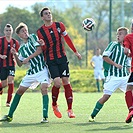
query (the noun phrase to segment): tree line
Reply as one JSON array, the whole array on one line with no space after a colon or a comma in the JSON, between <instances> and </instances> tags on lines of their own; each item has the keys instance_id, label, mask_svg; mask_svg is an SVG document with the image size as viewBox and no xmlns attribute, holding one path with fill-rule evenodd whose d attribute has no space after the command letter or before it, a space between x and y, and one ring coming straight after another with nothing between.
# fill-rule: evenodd
<instances>
[{"instance_id":1,"label":"tree line","mask_svg":"<svg viewBox=\"0 0 133 133\"><path fill-rule=\"evenodd\" d=\"M73 68L77 68L80 66L81 68L90 67L85 65L87 61L88 63L90 59L94 53L93 52L97 47L101 48L102 52L108 44L109 42L109 5L109 0L100 0L94 1L90 0L86 0L86 4L84 6L79 4L79 2L68 0L69 8L65 8L65 9L53 6L53 5L47 2L45 3L38 3L38 2L32 6L30 11L26 8L21 9L18 7L9 6L4 13L0 14L0 36L3 36L3 30L6 23L8 23L12 24L14 29L20 22L23 22L27 24L29 28L29 33L36 33L37 30L43 23L39 14L39 11L45 6L49 7L51 9L53 16L53 20L55 21L59 21L63 22L66 26L67 31L69 34L78 50L82 55L83 59L80 61L78 61L66 44L65 46L69 60L71 63ZM118 1L112 0L112 40L115 40L116 34L116 29L119 27L123 26L122 24L123 20L126 28L130 28L131 18L132 20L133 6L133 2L124 0L124 3L122 3L122 0ZM96 22L96 24L94 30L90 32L85 32L82 27L82 23L83 19L88 18L86 17L93 18ZM20 41L18 37L15 34L12 36ZM123 19L122 21L122 17L124 11L124 20ZM124 4L124 8L122 8L122 4ZM87 39L86 37L87 34Z\"/></svg>"}]
</instances>

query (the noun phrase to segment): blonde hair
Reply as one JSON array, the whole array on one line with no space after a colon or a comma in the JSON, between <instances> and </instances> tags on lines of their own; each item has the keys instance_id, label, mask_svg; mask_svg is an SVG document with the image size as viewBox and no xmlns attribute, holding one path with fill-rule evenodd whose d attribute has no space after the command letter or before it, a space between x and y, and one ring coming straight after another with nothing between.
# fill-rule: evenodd
<instances>
[{"instance_id":1,"label":"blonde hair","mask_svg":"<svg viewBox=\"0 0 133 133\"><path fill-rule=\"evenodd\" d=\"M126 35L127 34L129 33L129 29L125 27L119 27L117 30L117 34L118 32L119 31L124 30Z\"/></svg>"},{"instance_id":2,"label":"blonde hair","mask_svg":"<svg viewBox=\"0 0 133 133\"><path fill-rule=\"evenodd\" d=\"M19 34L20 30L24 27L28 30L28 28L26 24L22 22L20 23L19 24L16 28L15 30L16 34Z\"/></svg>"}]
</instances>

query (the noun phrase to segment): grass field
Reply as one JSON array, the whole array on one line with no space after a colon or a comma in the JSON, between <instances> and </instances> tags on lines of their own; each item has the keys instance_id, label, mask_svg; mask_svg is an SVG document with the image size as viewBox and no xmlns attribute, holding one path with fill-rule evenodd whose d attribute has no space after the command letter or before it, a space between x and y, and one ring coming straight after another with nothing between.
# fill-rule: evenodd
<instances>
[{"instance_id":1,"label":"grass field","mask_svg":"<svg viewBox=\"0 0 133 133\"><path fill-rule=\"evenodd\" d=\"M115 133L132 133L133 131L133 122L129 124L124 123L128 112L124 99L124 94L122 93L114 93L107 103L105 104L103 108L97 116L96 121L97 122L91 123L88 122L88 118L94 106L96 101L102 96L102 93L74 93L74 99L73 108L76 115L76 119L72 119L68 118L66 111L67 109L66 102L64 97L64 93L60 93L58 102L60 110L62 113L63 117L60 119L56 118L53 113L51 106L51 93L49 93L50 100L49 113L49 123L40 124L42 113L42 102L41 95L42 94L33 92L34 93L25 93L22 97L19 105L17 109L14 114L14 118L12 122L10 123L6 122L0 123L0 133L28 133L26 132L33 133ZM9 108L5 106L5 102L7 94L5 93L1 97L1 116L2 116L8 113Z\"/></svg>"}]
</instances>

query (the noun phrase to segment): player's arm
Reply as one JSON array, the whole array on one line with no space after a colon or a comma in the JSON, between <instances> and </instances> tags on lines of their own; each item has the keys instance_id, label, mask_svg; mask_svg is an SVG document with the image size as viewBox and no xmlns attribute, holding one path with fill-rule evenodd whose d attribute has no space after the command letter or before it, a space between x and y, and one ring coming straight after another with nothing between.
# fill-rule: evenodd
<instances>
[{"instance_id":1,"label":"player's arm","mask_svg":"<svg viewBox=\"0 0 133 133\"><path fill-rule=\"evenodd\" d=\"M42 49L41 46L39 46L37 47L35 52L25 59L23 60L23 64L27 64L29 61L31 59L42 53Z\"/></svg>"},{"instance_id":2,"label":"player's arm","mask_svg":"<svg viewBox=\"0 0 133 133\"><path fill-rule=\"evenodd\" d=\"M16 50L12 47L11 50L12 55L13 54L18 66L21 67L23 64L22 60L21 62L20 59L18 57Z\"/></svg>"},{"instance_id":3,"label":"player's arm","mask_svg":"<svg viewBox=\"0 0 133 133\"><path fill-rule=\"evenodd\" d=\"M107 56L103 56L103 60L109 64L110 64L120 69L122 68L122 66L116 63Z\"/></svg>"},{"instance_id":4,"label":"player's arm","mask_svg":"<svg viewBox=\"0 0 133 133\"><path fill-rule=\"evenodd\" d=\"M95 67L94 62L91 60L90 63L90 64L94 69Z\"/></svg>"},{"instance_id":5,"label":"player's arm","mask_svg":"<svg viewBox=\"0 0 133 133\"><path fill-rule=\"evenodd\" d=\"M65 40L65 41L68 45L73 51L78 58L79 59L83 58L81 56L76 49L71 39L67 33L65 29L65 27L63 23L60 23L61 25L62 34Z\"/></svg>"}]
</instances>

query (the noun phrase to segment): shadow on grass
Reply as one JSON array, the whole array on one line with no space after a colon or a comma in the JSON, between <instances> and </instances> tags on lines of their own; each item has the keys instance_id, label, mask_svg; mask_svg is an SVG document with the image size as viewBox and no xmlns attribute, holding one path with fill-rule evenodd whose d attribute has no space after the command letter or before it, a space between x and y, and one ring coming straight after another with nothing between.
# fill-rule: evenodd
<instances>
[{"instance_id":1,"label":"shadow on grass","mask_svg":"<svg viewBox=\"0 0 133 133\"><path fill-rule=\"evenodd\" d=\"M116 130L122 130L126 129L124 130L129 129L133 129L133 123L128 124L124 122L90 122L86 123L78 123L74 125L81 126L88 126L88 128L91 128L92 126L92 129L85 130L88 131L96 131L94 132L99 131L112 130L113 131L114 130L118 131ZM96 125L102 125L100 127ZM96 128L93 127L96 126Z\"/></svg>"},{"instance_id":2,"label":"shadow on grass","mask_svg":"<svg viewBox=\"0 0 133 133\"><path fill-rule=\"evenodd\" d=\"M11 123L7 122L1 122L0 124L0 128L13 127L25 127L32 126L30 127L34 126L45 127L43 126L48 127L52 125L63 125L65 122L65 124L68 123L68 124L72 122L66 122L62 121L64 122L55 122L41 123L17 123L9 122Z\"/></svg>"}]
</instances>

